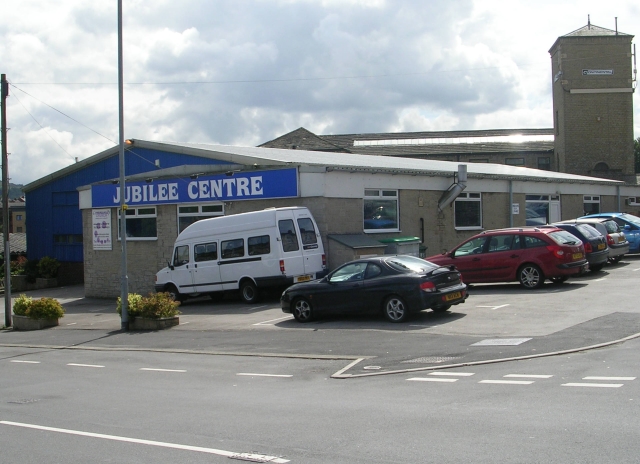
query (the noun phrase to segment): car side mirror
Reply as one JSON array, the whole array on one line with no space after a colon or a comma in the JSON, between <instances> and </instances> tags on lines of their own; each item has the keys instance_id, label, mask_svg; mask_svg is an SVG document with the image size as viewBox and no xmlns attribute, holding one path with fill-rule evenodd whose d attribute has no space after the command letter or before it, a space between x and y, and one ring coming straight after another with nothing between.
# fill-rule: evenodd
<instances>
[{"instance_id":1,"label":"car side mirror","mask_svg":"<svg viewBox=\"0 0 640 464\"><path fill-rule=\"evenodd\" d=\"M173 271L175 269L173 265L169 262L168 261L168 265L169 269Z\"/></svg>"}]
</instances>

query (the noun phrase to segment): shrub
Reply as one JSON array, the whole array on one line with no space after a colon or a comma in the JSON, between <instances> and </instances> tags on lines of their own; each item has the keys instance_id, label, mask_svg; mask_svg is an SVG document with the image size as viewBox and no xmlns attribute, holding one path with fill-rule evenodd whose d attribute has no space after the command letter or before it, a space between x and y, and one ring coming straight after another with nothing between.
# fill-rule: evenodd
<instances>
[{"instance_id":1,"label":"shrub","mask_svg":"<svg viewBox=\"0 0 640 464\"><path fill-rule=\"evenodd\" d=\"M15 315L25 316L27 311L31 305L33 301L31 297L26 296L25 294L21 294L18 298L16 298L13 304L13 311Z\"/></svg>"},{"instance_id":2,"label":"shrub","mask_svg":"<svg viewBox=\"0 0 640 464\"><path fill-rule=\"evenodd\" d=\"M27 277L27 281L31 283L35 283L36 279L38 276L38 268L39 260L28 260L24 266L24 272Z\"/></svg>"},{"instance_id":3,"label":"shrub","mask_svg":"<svg viewBox=\"0 0 640 464\"><path fill-rule=\"evenodd\" d=\"M13 308L14 314L29 317L33 319L56 319L64 316L65 311L61 304L55 299L45 297L35 300L21 293L20 297L15 300Z\"/></svg>"},{"instance_id":4,"label":"shrub","mask_svg":"<svg viewBox=\"0 0 640 464\"><path fill-rule=\"evenodd\" d=\"M46 278L53 278L57 277L58 270L60 266L60 263L57 259L45 256L41 259L37 265L38 271L41 277Z\"/></svg>"},{"instance_id":5,"label":"shrub","mask_svg":"<svg viewBox=\"0 0 640 464\"><path fill-rule=\"evenodd\" d=\"M143 297L139 294L133 293L129 293L127 299L128 303L127 308L127 312L130 318L132 319L139 315L140 308L140 304ZM116 311L121 317L122 311L121 297L118 297Z\"/></svg>"},{"instance_id":6,"label":"shrub","mask_svg":"<svg viewBox=\"0 0 640 464\"><path fill-rule=\"evenodd\" d=\"M128 314L131 320L137 317L151 319L157 319L177 316L182 313L177 309L181 302L174 301L169 293L150 293L148 297L142 297L140 294L128 294ZM119 297L117 301L117 311L121 316L121 298Z\"/></svg>"}]
</instances>

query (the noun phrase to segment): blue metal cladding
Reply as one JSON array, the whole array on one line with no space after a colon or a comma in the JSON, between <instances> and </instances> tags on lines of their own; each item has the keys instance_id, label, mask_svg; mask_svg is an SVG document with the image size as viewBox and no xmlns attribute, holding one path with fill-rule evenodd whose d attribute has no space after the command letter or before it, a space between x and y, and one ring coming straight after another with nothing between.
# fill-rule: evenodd
<instances>
[{"instance_id":1,"label":"blue metal cladding","mask_svg":"<svg viewBox=\"0 0 640 464\"><path fill-rule=\"evenodd\" d=\"M76 188L119 177L119 156L117 150L114 155L58 178L26 193L26 206L27 256L29 260L38 260L45 256L52 257L64 262L83 262L82 242L73 238L82 236L82 216L79 206L79 194ZM160 169L192 164L205 165L232 164L227 162L213 159L162 151L137 148L133 147L125 152L125 172L127 176L158 170L154 161L159 160Z\"/></svg>"}]
</instances>

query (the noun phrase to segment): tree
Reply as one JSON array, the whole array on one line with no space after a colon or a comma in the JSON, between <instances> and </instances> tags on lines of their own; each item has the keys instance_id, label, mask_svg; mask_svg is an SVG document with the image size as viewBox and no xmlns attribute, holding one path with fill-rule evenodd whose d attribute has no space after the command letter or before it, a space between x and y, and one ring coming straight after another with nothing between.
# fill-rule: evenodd
<instances>
[{"instance_id":1,"label":"tree","mask_svg":"<svg viewBox=\"0 0 640 464\"><path fill-rule=\"evenodd\" d=\"M634 140L634 151L635 171L636 173L640 173L640 137L638 137L638 138Z\"/></svg>"}]
</instances>

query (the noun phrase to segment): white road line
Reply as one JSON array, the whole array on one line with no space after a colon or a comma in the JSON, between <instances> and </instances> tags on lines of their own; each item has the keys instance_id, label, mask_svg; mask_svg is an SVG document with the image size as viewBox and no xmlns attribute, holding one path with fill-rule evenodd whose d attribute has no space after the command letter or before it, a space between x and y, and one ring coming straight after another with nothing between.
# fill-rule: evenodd
<instances>
[{"instance_id":1,"label":"white road line","mask_svg":"<svg viewBox=\"0 0 640 464\"><path fill-rule=\"evenodd\" d=\"M264 321L259 323L253 324L254 326L263 325L274 325L269 323L279 321L286 319L291 319L294 317L290 315L290 316L281 317L281 318Z\"/></svg>"},{"instance_id":2,"label":"white road line","mask_svg":"<svg viewBox=\"0 0 640 464\"><path fill-rule=\"evenodd\" d=\"M635 272L636 271L640 271L640 268L635 269L631 270Z\"/></svg>"},{"instance_id":3,"label":"white road line","mask_svg":"<svg viewBox=\"0 0 640 464\"><path fill-rule=\"evenodd\" d=\"M613 381L629 381L634 380L637 378L635 377L613 377L593 376L587 376L589 377L585 377L581 380L601 380L606 381L608 380Z\"/></svg>"},{"instance_id":4,"label":"white road line","mask_svg":"<svg viewBox=\"0 0 640 464\"><path fill-rule=\"evenodd\" d=\"M409 327L414 327L431 328L435 328L440 326L437 325L409 325Z\"/></svg>"},{"instance_id":5,"label":"white road line","mask_svg":"<svg viewBox=\"0 0 640 464\"><path fill-rule=\"evenodd\" d=\"M150 371L169 372L178 372L183 373L188 371L185 370L178 370L170 369L150 368L140 368L140 370L145 371Z\"/></svg>"},{"instance_id":6,"label":"white road line","mask_svg":"<svg viewBox=\"0 0 640 464\"><path fill-rule=\"evenodd\" d=\"M606 278L599 278L601 279L596 279L592 281L594 282L600 282L606 280Z\"/></svg>"},{"instance_id":7,"label":"white road line","mask_svg":"<svg viewBox=\"0 0 640 464\"><path fill-rule=\"evenodd\" d=\"M565 384L562 384L562 386L573 387L592 387L599 388L597 387L604 388L618 388L624 385L622 384L608 384L588 383L569 383Z\"/></svg>"},{"instance_id":8,"label":"white road line","mask_svg":"<svg viewBox=\"0 0 640 464\"><path fill-rule=\"evenodd\" d=\"M478 383L491 384L501 384L522 385L529 385L534 383L534 381L528 381L506 380L483 380Z\"/></svg>"},{"instance_id":9,"label":"white road line","mask_svg":"<svg viewBox=\"0 0 640 464\"><path fill-rule=\"evenodd\" d=\"M191 323L189 322L182 322L178 325L185 325Z\"/></svg>"},{"instance_id":10,"label":"white road line","mask_svg":"<svg viewBox=\"0 0 640 464\"><path fill-rule=\"evenodd\" d=\"M267 305L260 305L262 306L253 307L248 309L248 311L252 311L263 308L267 307Z\"/></svg>"},{"instance_id":11,"label":"white road line","mask_svg":"<svg viewBox=\"0 0 640 464\"><path fill-rule=\"evenodd\" d=\"M553 375L539 375L531 374L533 375L523 374L508 374L503 376L503 377L508 378L530 378L545 379L553 377Z\"/></svg>"},{"instance_id":12,"label":"white road line","mask_svg":"<svg viewBox=\"0 0 640 464\"><path fill-rule=\"evenodd\" d=\"M223 450L185 445L124 437L86 432L74 430L57 428L21 423L6 421L0 421L0 424L33 429L95 438L132 443L148 445L189 451L193 451L224 456L230 458L253 457L255 462L271 462L281 464L289 462L289 460L272 456L250 454L242 454Z\"/></svg>"},{"instance_id":13,"label":"white road line","mask_svg":"<svg viewBox=\"0 0 640 464\"><path fill-rule=\"evenodd\" d=\"M475 375L474 373L456 372L445 372L435 371L437 372L432 372L427 375L438 376L455 376L466 377Z\"/></svg>"},{"instance_id":14,"label":"white road line","mask_svg":"<svg viewBox=\"0 0 640 464\"><path fill-rule=\"evenodd\" d=\"M493 310L502 308L510 305L508 304L502 304L504 305L494 306L477 306L475 307L482 308L489 308Z\"/></svg>"},{"instance_id":15,"label":"white road line","mask_svg":"<svg viewBox=\"0 0 640 464\"><path fill-rule=\"evenodd\" d=\"M249 376L270 377L274 377L287 378L294 377L291 375L286 375L270 374L250 373L238 373L235 375L242 376Z\"/></svg>"},{"instance_id":16,"label":"white road line","mask_svg":"<svg viewBox=\"0 0 640 464\"><path fill-rule=\"evenodd\" d=\"M71 325L75 325L78 323L69 323L65 325L69 326Z\"/></svg>"},{"instance_id":17,"label":"white road line","mask_svg":"<svg viewBox=\"0 0 640 464\"><path fill-rule=\"evenodd\" d=\"M71 363L66 364L69 366L84 367L100 368L104 368L106 366L100 365L81 364Z\"/></svg>"},{"instance_id":18,"label":"white road line","mask_svg":"<svg viewBox=\"0 0 640 464\"><path fill-rule=\"evenodd\" d=\"M417 377L413 378L406 379L409 381L415 381L434 382L448 382L450 383L458 381L460 379L440 378L428 378Z\"/></svg>"},{"instance_id":19,"label":"white road line","mask_svg":"<svg viewBox=\"0 0 640 464\"><path fill-rule=\"evenodd\" d=\"M11 362L16 363L25 363L34 364L38 364L40 363L39 361L35 361L19 360L11 360Z\"/></svg>"}]
</instances>

